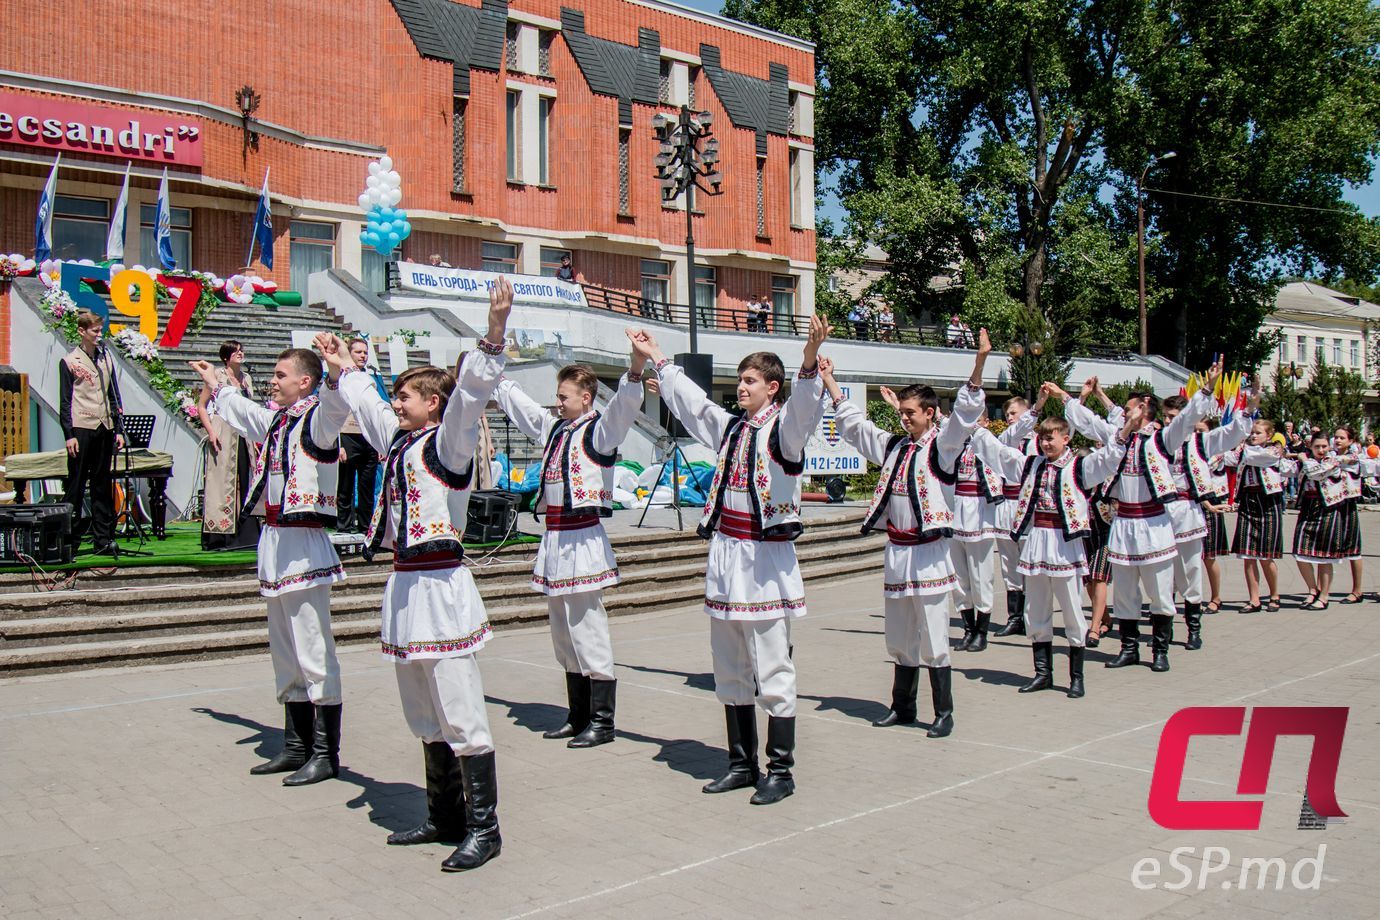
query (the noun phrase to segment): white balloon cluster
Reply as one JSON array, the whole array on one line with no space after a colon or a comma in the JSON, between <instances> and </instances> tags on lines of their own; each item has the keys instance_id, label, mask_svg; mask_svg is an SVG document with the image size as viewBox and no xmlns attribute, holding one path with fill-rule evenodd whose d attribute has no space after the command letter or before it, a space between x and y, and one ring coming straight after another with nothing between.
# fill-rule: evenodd
<instances>
[{"instance_id":1,"label":"white balloon cluster","mask_svg":"<svg viewBox=\"0 0 1380 920\"><path fill-rule=\"evenodd\" d=\"M366 181L366 189L358 198L359 207L366 213L376 207L392 207L397 205L402 199L400 174L393 167L391 156L385 155L378 160L370 162L368 166L369 175Z\"/></svg>"},{"instance_id":2,"label":"white balloon cluster","mask_svg":"<svg viewBox=\"0 0 1380 920\"><path fill-rule=\"evenodd\" d=\"M360 235L361 241L386 257L390 255L402 241L410 235L412 229L406 213L396 207L402 198L400 174L394 170L392 158L384 154L380 159L369 164L365 190L358 198L359 205L366 213L366 225Z\"/></svg>"}]
</instances>

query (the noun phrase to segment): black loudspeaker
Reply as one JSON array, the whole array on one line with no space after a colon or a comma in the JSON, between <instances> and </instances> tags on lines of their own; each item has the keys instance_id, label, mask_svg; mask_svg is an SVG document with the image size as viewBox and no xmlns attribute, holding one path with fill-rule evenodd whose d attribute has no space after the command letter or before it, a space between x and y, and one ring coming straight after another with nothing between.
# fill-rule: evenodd
<instances>
[{"instance_id":1,"label":"black loudspeaker","mask_svg":"<svg viewBox=\"0 0 1380 920\"><path fill-rule=\"evenodd\" d=\"M77 542L72 533L73 509L72 504L59 503L42 505L24 504L0 506L0 560L13 562L62 563L71 562L74 556Z\"/></svg>"},{"instance_id":2,"label":"black loudspeaker","mask_svg":"<svg viewBox=\"0 0 1380 920\"><path fill-rule=\"evenodd\" d=\"M708 354L692 353L680 353L673 356L673 362L682 369L688 379L700 387L712 401L713 367L712 356ZM663 400L661 406L660 422L673 438L684 438L688 436L682 425L672 416Z\"/></svg>"},{"instance_id":3,"label":"black loudspeaker","mask_svg":"<svg viewBox=\"0 0 1380 920\"><path fill-rule=\"evenodd\" d=\"M467 524L463 539L467 543L491 543L503 540L515 526L521 499L519 494L498 490L486 490L472 493L468 508Z\"/></svg>"}]
</instances>

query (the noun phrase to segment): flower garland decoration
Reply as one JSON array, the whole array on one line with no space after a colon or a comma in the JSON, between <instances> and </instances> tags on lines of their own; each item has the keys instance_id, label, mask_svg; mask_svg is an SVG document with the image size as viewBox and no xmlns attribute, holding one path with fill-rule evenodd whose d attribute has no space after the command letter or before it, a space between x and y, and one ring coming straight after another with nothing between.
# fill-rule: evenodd
<instances>
[{"instance_id":1,"label":"flower garland decoration","mask_svg":"<svg viewBox=\"0 0 1380 920\"><path fill-rule=\"evenodd\" d=\"M24 276L32 273L36 266L36 262L17 253L12 253L7 255L0 255L0 282L6 282L11 281L16 277Z\"/></svg>"}]
</instances>

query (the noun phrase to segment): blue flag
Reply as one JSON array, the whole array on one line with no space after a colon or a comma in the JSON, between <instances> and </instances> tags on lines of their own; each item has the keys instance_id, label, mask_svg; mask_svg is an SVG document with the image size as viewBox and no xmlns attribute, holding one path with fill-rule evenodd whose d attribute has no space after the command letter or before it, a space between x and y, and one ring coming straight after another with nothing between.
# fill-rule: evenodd
<instances>
[{"instance_id":1,"label":"blue flag","mask_svg":"<svg viewBox=\"0 0 1380 920\"><path fill-rule=\"evenodd\" d=\"M168 174L165 168L158 192L155 234L156 247L160 264L166 270L172 270L177 267L171 244L171 219L168 186Z\"/></svg>"},{"instance_id":2,"label":"blue flag","mask_svg":"<svg viewBox=\"0 0 1380 920\"><path fill-rule=\"evenodd\" d=\"M274 241L271 214L268 181L268 172L266 168L265 176L260 198L255 212L253 238L251 245L251 256L254 242L258 243L260 250L260 259L264 266L271 270L273 266L273 245Z\"/></svg>"},{"instance_id":3,"label":"blue flag","mask_svg":"<svg viewBox=\"0 0 1380 920\"><path fill-rule=\"evenodd\" d=\"M59 153L54 162L50 175L40 196L35 225L35 261L40 263L51 258L52 252L52 224L58 168L61 154Z\"/></svg>"}]
</instances>

